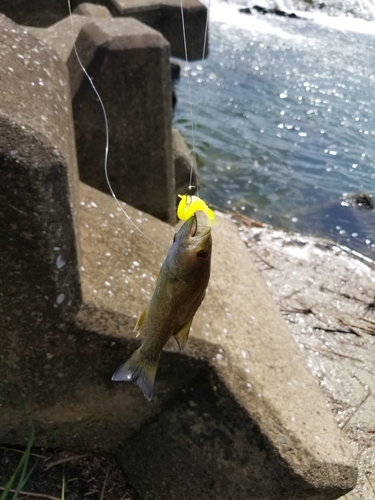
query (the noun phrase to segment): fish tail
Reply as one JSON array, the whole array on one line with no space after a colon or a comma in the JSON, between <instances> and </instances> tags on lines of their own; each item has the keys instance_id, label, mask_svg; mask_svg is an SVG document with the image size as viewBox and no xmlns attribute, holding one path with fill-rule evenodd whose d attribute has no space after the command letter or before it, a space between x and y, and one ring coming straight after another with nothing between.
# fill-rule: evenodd
<instances>
[{"instance_id":1,"label":"fish tail","mask_svg":"<svg viewBox=\"0 0 375 500\"><path fill-rule=\"evenodd\" d=\"M112 379L114 381L131 381L137 384L143 392L147 399L151 400L153 393L156 373L159 361L159 356L155 359L148 358L142 351L142 346L139 349L135 351L128 361L124 364L113 374Z\"/></svg>"}]
</instances>

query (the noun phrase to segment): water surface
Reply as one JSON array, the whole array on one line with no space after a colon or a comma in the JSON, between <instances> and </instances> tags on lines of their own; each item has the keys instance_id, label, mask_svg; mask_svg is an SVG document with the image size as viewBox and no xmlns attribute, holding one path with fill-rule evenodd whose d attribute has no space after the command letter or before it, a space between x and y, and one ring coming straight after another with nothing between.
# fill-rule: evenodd
<instances>
[{"instance_id":1,"label":"water surface","mask_svg":"<svg viewBox=\"0 0 375 500\"><path fill-rule=\"evenodd\" d=\"M208 59L185 67L177 87L178 102L175 123L191 147L195 144L201 179L201 196L214 205L236 211L285 229L329 238L372 257L375 249L375 212L354 208L343 200L346 195L364 191L375 195L375 36L361 32L333 28L328 19L318 21L312 16L304 21L268 16L239 14L236 5L215 4L211 10L210 33L210 54ZM190 94L195 105L200 102L198 111L194 106L193 114L197 121L197 132L193 136L191 129ZM368 26L375 24L361 21L362 31L371 31Z\"/></svg>"}]
</instances>

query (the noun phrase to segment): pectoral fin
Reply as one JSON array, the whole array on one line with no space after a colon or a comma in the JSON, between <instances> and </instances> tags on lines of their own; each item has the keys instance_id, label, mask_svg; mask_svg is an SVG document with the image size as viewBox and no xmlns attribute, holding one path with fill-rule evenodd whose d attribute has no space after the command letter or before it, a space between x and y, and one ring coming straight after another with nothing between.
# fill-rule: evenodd
<instances>
[{"instance_id":1,"label":"pectoral fin","mask_svg":"<svg viewBox=\"0 0 375 500\"><path fill-rule=\"evenodd\" d=\"M145 328L146 324L146 321L148 309L147 307L140 316L135 326L133 331L136 332L136 337L137 337L142 334Z\"/></svg>"},{"instance_id":2,"label":"pectoral fin","mask_svg":"<svg viewBox=\"0 0 375 500\"><path fill-rule=\"evenodd\" d=\"M193 318L192 318L181 328L179 332L174 335L174 337L176 340L178 344L180 351L183 351L187 341Z\"/></svg>"}]
</instances>

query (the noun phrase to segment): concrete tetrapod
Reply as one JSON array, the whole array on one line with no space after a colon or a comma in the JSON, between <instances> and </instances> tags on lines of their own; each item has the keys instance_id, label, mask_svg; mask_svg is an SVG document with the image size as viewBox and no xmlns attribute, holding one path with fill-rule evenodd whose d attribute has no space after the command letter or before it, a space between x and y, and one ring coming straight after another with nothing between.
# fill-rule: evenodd
<instances>
[{"instance_id":1,"label":"concrete tetrapod","mask_svg":"<svg viewBox=\"0 0 375 500\"><path fill-rule=\"evenodd\" d=\"M125 70L118 65L116 59L100 69L102 79L110 82L105 95L106 110L111 128L111 145L110 166L111 182L117 196L125 201L129 193L129 183L130 175L126 165L133 165L143 161L148 164L147 157L153 157L155 164L154 175L161 171L167 171L166 175L171 182L175 176L174 196L166 196L167 188L173 188L173 182L167 183L152 196L147 196L147 190L156 185L148 171L148 177L134 179L137 188L131 189L133 200L141 200L144 210L155 214L167 213L173 223L175 222L175 203L176 195L184 191L189 182L192 157L180 133L175 128L169 134L164 127L171 127L170 118L165 119L162 128L156 127L156 131L148 130L149 141L140 140L150 121L160 123L161 110L165 108L170 117L171 90L169 81L164 83L156 106L153 95L146 101L138 98L134 99L134 90L129 90L132 83L136 86L138 95L143 96L140 87L150 88L149 79L141 76L143 61L140 57L133 79L127 78ZM77 98L76 128L84 159L81 158L82 174L96 188L108 193L108 188L103 173L103 153L98 142L97 150L92 147L92 136L87 133L87 123L91 123L90 127L95 129L95 135L101 135L104 145L104 120L100 108L96 102L94 92L84 84L85 76L77 60L73 45L75 41L79 55L85 68L89 68L101 46L110 42L112 35L111 29L106 31L104 39L100 38L96 44L91 38L81 34L82 29L92 23L92 17L98 18L96 24L100 23L102 18L112 18L107 8L83 2L74 12L83 14L64 19L48 28L34 28L26 27L28 31L54 49L60 57L68 66L71 91L73 98L83 83L85 86L85 97L83 101ZM134 20L117 20L122 26L122 36L131 39L135 36L128 29L128 25L142 26ZM145 25L135 50L147 47L151 30ZM146 121L142 120L129 131L128 123L134 123L134 107L140 115L148 117ZM118 95L132 106L123 105L122 113L118 113ZM159 77L159 72L155 71L150 79L163 83L163 79ZM120 169L126 173L119 176L119 183L112 173ZM172 159L174 175L170 172L170 146L172 150ZM128 50L126 43L122 48L124 61ZM165 47L165 40L159 35L156 39ZM155 159L155 148L159 150L159 157ZM116 131L115 136L117 142L113 140L112 130ZM165 75L165 69L162 64L162 74ZM159 147L165 140L165 147ZM72 38L72 23L74 35Z\"/></svg>"},{"instance_id":2,"label":"concrete tetrapod","mask_svg":"<svg viewBox=\"0 0 375 500\"><path fill-rule=\"evenodd\" d=\"M181 0L110 0L115 8L113 15L130 16L135 18L153 28L161 32L171 45L171 54L176 57L186 60L185 48L185 44L183 36L181 12ZM205 58L208 54L208 41L205 45L205 33L207 18L207 8L198 0L184 0L182 3L183 7L184 25L186 36L187 60L195 60ZM203 46L205 49L203 53Z\"/></svg>"}]
</instances>

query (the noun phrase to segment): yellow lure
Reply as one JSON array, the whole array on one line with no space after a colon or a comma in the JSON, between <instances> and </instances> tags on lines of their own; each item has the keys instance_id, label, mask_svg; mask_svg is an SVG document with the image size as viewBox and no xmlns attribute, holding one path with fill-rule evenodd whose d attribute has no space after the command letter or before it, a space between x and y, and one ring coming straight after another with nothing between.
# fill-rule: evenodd
<instances>
[{"instance_id":1,"label":"yellow lure","mask_svg":"<svg viewBox=\"0 0 375 500\"><path fill-rule=\"evenodd\" d=\"M196 196L190 195L178 195L181 199L178 206L177 211L177 215L180 220L188 220L195 212L199 210L204 212L207 216L209 220L209 225L213 225L215 222L215 214L207 205L203 200Z\"/></svg>"}]
</instances>

